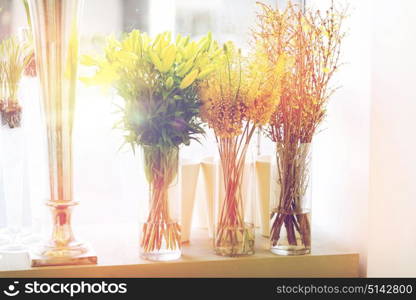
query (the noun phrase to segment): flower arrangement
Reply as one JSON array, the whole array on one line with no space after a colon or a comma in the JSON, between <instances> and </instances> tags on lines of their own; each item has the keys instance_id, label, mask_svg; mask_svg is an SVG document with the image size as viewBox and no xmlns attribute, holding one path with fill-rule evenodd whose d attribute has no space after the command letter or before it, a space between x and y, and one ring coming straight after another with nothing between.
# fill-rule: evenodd
<instances>
[{"instance_id":1,"label":"flower arrangement","mask_svg":"<svg viewBox=\"0 0 416 300\"><path fill-rule=\"evenodd\" d=\"M254 53L251 57L243 56L240 49L237 49L233 43L229 42L224 45L222 53L219 59L218 69L214 72L200 85L199 94L204 104L201 112L203 120L213 129L217 141L223 176L225 191L225 195L221 202L219 214L215 230L214 247L217 254L230 256L250 254L254 254L254 231L253 224L246 224L245 220L244 209L241 187L247 152L252 138L257 128L268 123L279 98L281 73L279 68L271 68L271 64L267 60L260 52Z\"/></svg>"},{"instance_id":2,"label":"flower arrangement","mask_svg":"<svg viewBox=\"0 0 416 300\"><path fill-rule=\"evenodd\" d=\"M276 156L278 171L278 183L281 188L280 196L272 211L271 218L271 240L272 248L281 244L288 249L302 249L307 253L311 248L309 211L305 210L304 199L309 180L309 148L317 129L325 117L327 101L335 90L329 84L331 79L340 66L340 54L342 41L345 35L342 29L342 22L346 15L344 11L337 10L332 2L331 7L325 12L307 9L303 10L290 3L285 10L274 9L264 4L260 4L261 11L258 15L258 26L254 33L254 37L271 63L276 64L283 59L288 63L284 74L280 101L271 117L268 128L268 135L276 145ZM286 242L281 238L283 225L284 226Z\"/></svg>"},{"instance_id":3,"label":"flower arrangement","mask_svg":"<svg viewBox=\"0 0 416 300\"><path fill-rule=\"evenodd\" d=\"M111 84L125 101L121 110L123 115L117 127L126 132L125 141L133 147L141 146L143 150L145 174L150 186L150 211L146 222L143 227L141 246L144 256L153 254L163 250L174 251L180 249L180 227L169 214L168 189L177 175L178 163L178 150L181 145L189 145L192 139L197 140L197 135L204 132L199 115L201 104L197 92L198 83L215 70L216 58L220 52L210 33L197 41L191 41L189 37L178 36L172 41L170 32L157 35L154 39L135 29L120 41L109 39L105 51L105 57L99 58L84 56L82 60L83 64L97 67L96 77L84 79L87 83Z\"/></svg>"},{"instance_id":4,"label":"flower arrangement","mask_svg":"<svg viewBox=\"0 0 416 300\"><path fill-rule=\"evenodd\" d=\"M28 62L28 52L30 48L29 44L19 42L16 37L11 37L1 42L0 47L0 107L3 126L7 124L11 128L20 127L21 121L21 115L22 109L19 104L18 93L19 85L25 68Z\"/></svg>"}]
</instances>

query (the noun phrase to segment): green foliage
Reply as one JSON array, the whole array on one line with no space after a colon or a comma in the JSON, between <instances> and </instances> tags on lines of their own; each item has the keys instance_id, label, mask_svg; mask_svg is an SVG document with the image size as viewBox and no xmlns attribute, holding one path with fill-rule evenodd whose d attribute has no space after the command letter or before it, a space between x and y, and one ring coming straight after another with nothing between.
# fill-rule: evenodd
<instances>
[{"instance_id":1,"label":"green foliage","mask_svg":"<svg viewBox=\"0 0 416 300\"><path fill-rule=\"evenodd\" d=\"M82 56L82 64L89 66L95 66L97 70L94 78L86 78L82 80L88 84L110 85L114 87L125 102L121 110L123 115L122 119L118 126L126 131L126 143L133 145L149 146L167 149L183 145L189 145L192 139L197 139L198 134L204 133L199 115L201 103L198 97L197 89L198 83L216 69L216 59L221 52L216 42L212 41L211 33L196 42L187 37L177 36L175 41L171 41L171 34L167 32L158 35L154 40L145 33L135 30L128 34L120 41L109 37L105 50L105 56L100 58L88 56Z\"/></svg>"},{"instance_id":2,"label":"green foliage","mask_svg":"<svg viewBox=\"0 0 416 300\"><path fill-rule=\"evenodd\" d=\"M24 6L27 19L27 21L30 28L32 26L31 21L30 12L28 0L22 0Z\"/></svg>"}]
</instances>

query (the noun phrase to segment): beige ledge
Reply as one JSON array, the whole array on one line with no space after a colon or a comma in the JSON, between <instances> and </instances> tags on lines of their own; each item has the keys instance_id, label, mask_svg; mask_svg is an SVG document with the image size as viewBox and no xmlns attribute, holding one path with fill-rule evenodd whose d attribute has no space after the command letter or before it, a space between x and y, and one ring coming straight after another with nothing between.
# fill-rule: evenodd
<instances>
[{"instance_id":1,"label":"beige ledge","mask_svg":"<svg viewBox=\"0 0 416 300\"><path fill-rule=\"evenodd\" d=\"M136 225L125 224L111 227L90 226L77 231L86 240L92 244L98 257L98 265L28 268L23 270L9 271L0 271L0 277L108 277L112 278L121 277L358 277L359 254L335 250L319 241L314 241L312 254L303 256L277 256L267 251L267 240L259 236L256 242L256 254L248 257L231 258L221 257L213 254L207 231L202 229L193 230L190 243L184 245L182 258L176 261L168 262L153 262L145 261L139 258L138 239L138 229Z\"/></svg>"}]
</instances>

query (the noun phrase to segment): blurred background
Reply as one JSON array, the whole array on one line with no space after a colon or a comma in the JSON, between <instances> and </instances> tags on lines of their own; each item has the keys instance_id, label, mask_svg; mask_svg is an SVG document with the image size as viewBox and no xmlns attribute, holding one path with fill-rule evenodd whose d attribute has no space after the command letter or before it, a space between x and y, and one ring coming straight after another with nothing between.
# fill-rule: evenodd
<instances>
[{"instance_id":1,"label":"blurred background","mask_svg":"<svg viewBox=\"0 0 416 300\"><path fill-rule=\"evenodd\" d=\"M328 116L314 142L313 151L312 202L313 240L326 239L338 250L360 252L360 271L362 276L416 276L416 260L413 253L416 246L416 204L413 187L416 176L416 161L414 153L414 119L416 104L413 86L416 75L416 63L414 54L416 49L416 20L412 15L416 8L416 2L411 0L339 0L339 4L349 6L350 16L347 21L348 34L343 49L344 64L332 84L341 86L332 98L328 108ZM117 117L113 103L116 97L112 92L80 85L79 90L74 137L75 170L74 174L76 199L82 203L76 211L74 224L80 225L102 223L137 222L139 199L143 185L139 162L128 148L119 150L122 140L122 133L111 129ZM120 36L122 32L138 29L154 34L166 30L198 37L209 31L221 42L232 39L244 49L249 41L249 29L255 25L256 0L87 0L82 20L82 53L98 53L106 35ZM39 109L38 90L36 80L25 79L23 93L25 145L25 163L21 166L24 185L24 211L20 217L24 223L41 229L49 217L43 204L47 197L46 174ZM6 37L27 25L25 13L20 0L0 0L0 38ZM198 160L215 150L208 137L204 147L195 144L183 150L183 155ZM202 191L197 191L193 227L206 227ZM6 226L10 219L4 195L5 177L0 171L0 226ZM326 10L331 0L300 0L296 3ZM259 145L261 154L270 153L271 149L266 140L261 139ZM286 4L285 0L262 0L273 6ZM13 151L6 148L0 137L0 151ZM3 167L6 163L8 153L3 153Z\"/></svg>"}]
</instances>

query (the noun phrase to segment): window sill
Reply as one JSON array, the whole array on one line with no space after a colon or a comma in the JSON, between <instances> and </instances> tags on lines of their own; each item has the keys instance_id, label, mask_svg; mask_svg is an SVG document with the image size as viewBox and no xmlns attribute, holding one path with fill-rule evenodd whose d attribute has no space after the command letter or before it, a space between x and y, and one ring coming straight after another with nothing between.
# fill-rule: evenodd
<instances>
[{"instance_id":1,"label":"window sill","mask_svg":"<svg viewBox=\"0 0 416 300\"><path fill-rule=\"evenodd\" d=\"M30 268L12 271L0 271L0 277L142 277L358 277L359 261L359 255L355 253L342 252L333 250L318 241L314 241L312 254L303 256L276 256L267 250L267 239L259 236L256 242L256 254L252 256L233 258L221 257L212 253L211 244L207 237L207 231L202 229L195 230L191 237L191 243L184 245L181 259L170 262L151 262L140 259L137 238L138 234L136 225L126 224L122 225L103 228L99 226L91 226L82 232L86 240L94 246L98 259L98 265L52 267Z\"/></svg>"}]
</instances>

